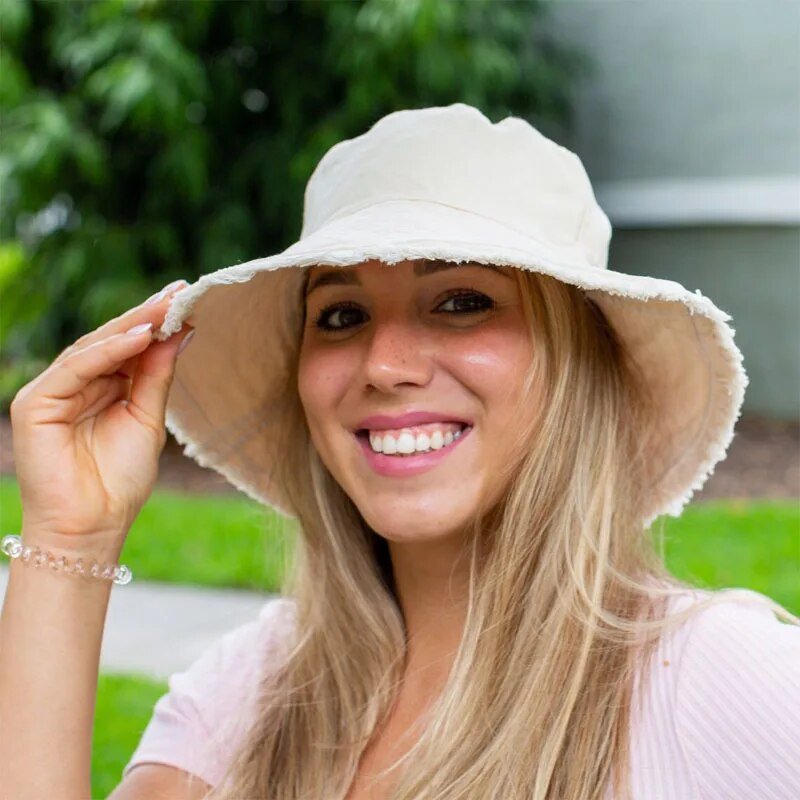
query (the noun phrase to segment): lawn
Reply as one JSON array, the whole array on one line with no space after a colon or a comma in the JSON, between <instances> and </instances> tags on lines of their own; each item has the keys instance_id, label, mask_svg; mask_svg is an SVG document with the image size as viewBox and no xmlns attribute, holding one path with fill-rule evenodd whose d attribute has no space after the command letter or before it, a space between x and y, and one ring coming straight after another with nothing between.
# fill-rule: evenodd
<instances>
[{"instance_id":1,"label":"lawn","mask_svg":"<svg viewBox=\"0 0 800 800\"><path fill-rule=\"evenodd\" d=\"M244 496L192 496L156 489L136 520L125 544L121 560L130 566L137 580L152 580L277 591L285 557L291 552L292 532L282 530L279 518ZM663 518L665 555L672 572L698 586L710 588L745 587L765 593L800 615L800 504L795 501L726 501L697 503L687 508L679 519ZM165 683L126 676L102 675L98 689L93 756L93 797L106 797L119 781L122 768L131 755L159 697L168 690ZM19 530L21 513L17 484L11 477L0 478L0 535ZM9 560L0 553L0 564Z\"/></svg>"},{"instance_id":2,"label":"lawn","mask_svg":"<svg viewBox=\"0 0 800 800\"><path fill-rule=\"evenodd\" d=\"M696 585L709 588L740 587L754 589L773 598L795 614L800 615L800 502L791 500L779 501L754 501L729 500L700 503L689 506L679 519L665 519L665 558L673 574Z\"/></svg>"},{"instance_id":3,"label":"lawn","mask_svg":"<svg viewBox=\"0 0 800 800\"><path fill-rule=\"evenodd\" d=\"M155 703L168 689L167 683L122 675L101 674L99 678L96 706L92 755L92 798L106 798L120 782L122 770L130 758L152 714Z\"/></svg>"}]
</instances>

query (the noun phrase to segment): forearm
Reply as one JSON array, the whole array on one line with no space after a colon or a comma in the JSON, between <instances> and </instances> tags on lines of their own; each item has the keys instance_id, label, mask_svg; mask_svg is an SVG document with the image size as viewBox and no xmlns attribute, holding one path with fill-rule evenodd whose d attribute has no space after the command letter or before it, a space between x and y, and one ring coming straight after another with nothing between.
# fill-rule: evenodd
<instances>
[{"instance_id":1,"label":"forearm","mask_svg":"<svg viewBox=\"0 0 800 800\"><path fill-rule=\"evenodd\" d=\"M104 579L76 577L11 559L6 594L0 618L0 783L4 796L18 800L85 800L90 797L91 749L100 652L109 598L113 583ZM47 545L47 540L22 532L22 540L73 560L79 555ZM119 549L109 544L92 555L100 561L118 563Z\"/></svg>"}]
</instances>

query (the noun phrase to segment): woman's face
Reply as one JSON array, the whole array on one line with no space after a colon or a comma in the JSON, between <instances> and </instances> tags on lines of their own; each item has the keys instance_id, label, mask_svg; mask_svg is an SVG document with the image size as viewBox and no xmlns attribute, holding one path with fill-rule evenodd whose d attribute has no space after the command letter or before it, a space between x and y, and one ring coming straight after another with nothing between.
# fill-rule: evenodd
<instances>
[{"instance_id":1,"label":"woman's face","mask_svg":"<svg viewBox=\"0 0 800 800\"><path fill-rule=\"evenodd\" d=\"M300 354L298 387L313 442L324 464L354 503L372 529L389 540L407 541L459 535L477 508L477 499L486 478L504 461L506 436L513 435L512 410L533 352L513 268L416 260L387 265L372 260L353 267L313 266L310 270L306 299L306 320ZM414 412L437 417L434 421L393 419ZM369 437L385 452L373 453ZM403 453L413 446L415 454Z\"/></svg>"}]
</instances>

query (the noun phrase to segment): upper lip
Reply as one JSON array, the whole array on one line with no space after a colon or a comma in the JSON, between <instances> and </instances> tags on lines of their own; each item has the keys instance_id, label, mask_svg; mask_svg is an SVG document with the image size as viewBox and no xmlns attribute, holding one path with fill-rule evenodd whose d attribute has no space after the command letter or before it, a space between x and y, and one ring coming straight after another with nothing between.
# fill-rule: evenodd
<instances>
[{"instance_id":1,"label":"upper lip","mask_svg":"<svg viewBox=\"0 0 800 800\"><path fill-rule=\"evenodd\" d=\"M473 421L448 413L442 413L427 411L414 411L395 416L378 414L366 417L357 424L355 431L364 429L375 430L393 429L423 424L433 422L456 422L471 426Z\"/></svg>"}]
</instances>

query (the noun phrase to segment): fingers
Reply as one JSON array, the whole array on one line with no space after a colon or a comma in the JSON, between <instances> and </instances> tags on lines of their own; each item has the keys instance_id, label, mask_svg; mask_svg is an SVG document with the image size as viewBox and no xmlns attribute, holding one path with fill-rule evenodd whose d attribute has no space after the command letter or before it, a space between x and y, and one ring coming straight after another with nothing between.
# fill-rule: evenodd
<instances>
[{"instance_id":1,"label":"fingers","mask_svg":"<svg viewBox=\"0 0 800 800\"><path fill-rule=\"evenodd\" d=\"M135 374L137 367L139 358L139 354L136 354L124 362L116 372L130 380Z\"/></svg>"},{"instance_id":2,"label":"fingers","mask_svg":"<svg viewBox=\"0 0 800 800\"><path fill-rule=\"evenodd\" d=\"M73 423L77 424L88 418L96 415L101 411L119 400L127 400L130 392L130 380L122 376L115 374L108 376L102 376L90 382L84 390L66 402L74 403L74 414Z\"/></svg>"},{"instance_id":3,"label":"fingers","mask_svg":"<svg viewBox=\"0 0 800 800\"><path fill-rule=\"evenodd\" d=\"M178 349L194 330L188 323L165 341L152 340L154 328L152 324L136 326L131 332L115 334L64 357L59 363L54 363L19 392L13 402L15 420L31 410L37 422L75 422L97 413L117 400L127 399L126 408L141 424L151 429L160 437L164 435L166 400L173 379ZM132 382L121 370L126 365L136 364Z\"/></svg>"},{"instance_id":4,"label":"fingers","mask_svg":"<svg viewBox=\"0 0 800 800\"><path fill-rule=\"evenodd\" d=\"M28 398L51 400L65 400L85 391L90 382L102 376L114 374L125 361L146 349L152 338L153 325L145 330L134 333L115 334L108 338L89 345L66 356L59 361L52 364L42 373L19 392L15 401L17 408L27 405Z\"/></svg>"},{"instance_id":5,"label":"fingers","mask_svg":"<svg viewBox=\"0 0 800 800\"><path fill-rule=\"evenodd\" d=\"M121 333L138 324L152 322L155 328L159 327L163 322L168 305L167 299L190 284L182 278L169 284L141 304L110 320L106 323L81 337L59 354L53 363L57 363L81 349L116 334Z\"/></svg>"},{"instance_id":6,"label":"fingers","mask_svg":"<svg viewBox=\"0 0 800 800\"><path fill-rule=\"evenodd\" d=\"M139 357L128 403L128 411L139 417L140 421L146 423L160 431L165 429L165 412L168 394L174 375L177 358L177 351L182 343L195 330L186 323L181 330L163 341L152 341L146 352Z\"/></svg>"}]
</instances>

